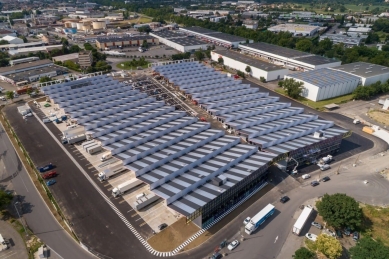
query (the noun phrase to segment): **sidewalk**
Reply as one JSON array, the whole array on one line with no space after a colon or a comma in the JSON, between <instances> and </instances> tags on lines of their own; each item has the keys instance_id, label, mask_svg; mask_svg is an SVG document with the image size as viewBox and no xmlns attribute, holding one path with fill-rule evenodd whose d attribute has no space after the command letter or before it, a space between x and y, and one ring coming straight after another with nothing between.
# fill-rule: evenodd
<instances>
[{"instance_id":1,"label":"sidewalk","mask_svg":"<svg viewBox=\"0 0 389 259\"><path fill-rule=\"evenodd\" d=\"M6 221L0 220L0 233L3 237L5 239L9 241L9 246L8 250L1 251L0 254L0 258L24 259L28 258L28 254L23 240L19 233L7 222Z\"/></svg>"}]
</instances>

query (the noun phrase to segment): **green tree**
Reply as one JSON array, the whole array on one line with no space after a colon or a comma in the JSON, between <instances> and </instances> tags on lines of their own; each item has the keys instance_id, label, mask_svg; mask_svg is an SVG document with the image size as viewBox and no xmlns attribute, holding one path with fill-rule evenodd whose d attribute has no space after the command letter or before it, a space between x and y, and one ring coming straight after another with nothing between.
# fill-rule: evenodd
<instances>
[{"instance_id":1,"label":"green tree","mask_svg":"<svg viewBox=\"0 0 389 259\"><path fill-rule=\"evenodd\" d=\"M148 44L147 40L143 40L142 47L147 49L148 48Z\"/></svg>"},{"instance_id":2,"label":"green tree","mask_svg":"<svg viewBox=\"0 0 389 259\"><path fill-rule=\"evenodd\" d=\"M12 91L8 91L4 94L6 94L6 98L12 101L13 103L14 96L14 92Z\"/></svg>"},{"instance_id":3,"label":"green tree","mask_svg":"<svg viewBox=\"0 0 389 259\"><path fill-rule=\"evenodd\" d=\"M320 48L321 48L325 51L331 50L333 46L333 44L331 40L327 38L319 42L319 44L318 44Z\"/></svg>"},{"instance_id":4,"label":"green tree","mask_svg":"<svg viewBox=\"0 0 389 259\"><path fill-rule=\"evenodd\" d=\"M224 59L221 57L218 58L218 63L220 64L224 64Z\"/></svg>"},{"instance_id":5,"label":"green tree","mask_svg":"<svg viewBox=\"0 0 389 259\"><path fill-rule=\"evenodd\" d=\"M296 250L294 255L292 257L295 259L314 259L316 257L314 252L312 252L306 248L304 247L302 247L297 250Z\"/></svg>"},{"instance_id":6,"label":"green tree","mask_svg":"<svg viewBox=\"0 0 389 259\"><path fill-rule=\"evenodd\" d=\"M61 38L61 44L65 45L63 46L68 46L69 44L68 40L65 38Z\"/></svg>"},{"instance_id":7,"label":"green tree","mask_svg":"<svg viewBox=\"0 0 389 259\"><path fill-rule=\"evenodd\" d=\"M320 201L317 202L317 206L318 212L329 225L335 228L340 228L348 226L354 229L361 225L362 219L362 211L357 201L353 198L346 195L346 194L337 193L332 195L325 194Z\"/></svg>"},{"instance_id":8,"label":"green tree","mask_svg":"<svg viewBox=\"0 0 389 259\"><path fill-rule=\"evenodd\" d=\"M0 40L0 45L5 45L9 44L9 42L5 40Z\"/></svg>"},{"instance_id":9,"label":"green tree","mask_svg":"<svg viewBox=\"0 0 389 259\"><path fill-rule=\"evenodd\" d=\"M313 44L311 40L307 39L303 39L299 40L296 44L296 49L304 52L310 52L312 48Z\"/></svg>"},{"instance_id":10,"label":"green tree","mask_svg":"<svg viewBox=\"0 0 389 259\"><path fill-rule=\"evenodd\" d=\"M251 67L250 66L246 66L245 71L248 73L252 72L251 71Z\"/></svg>"},{"instance_id":11,"label":"green tree","mask_svg":"<svg viewBox=\"0 0 389 259\"><path fill-rule=\"evenodd\" d=\"M39 81L41 83L52 81L52 79L51 78L47 76L44 76L40 78Z\"/></svg>"},{"instance_id":12,"label":"green tree","mask_svg":"<svg viewBox=\"0 0 389 259\"><path fill-rule=\"evenodd\" d=\"M382 242L378 240L378 241L373 240L371 237L363 237L357 242L356 246L350 248L349 252L352 259L388 259L389 257L389 247L385 246Z\"/></svg>"},{"instance_id":13,"label":"green tree","mask_svg":"<svg viewBox=\"0 0 389 259\"><path fill-rule=\"evenodd\" d=\"M292 78L287 78L289 79L285 79L282 83L282 86L288 96L295 99L298 99L303 91L304 87L303 86L304 84L305 83L296 81Z\"/></svg>"},{"instance_id":14,"label":"green tree","mask_svg":"<svg viewBox=\"0 0 389 259\"><path fill-rule=\"evenodd\" d=\"M4 191L5 190L0 190L0 209L2 209L9 205L12 201L13 197L13 195Z\"/></svg>"},{"instance_id":15,"label":"green tree","mask_svg":"<svg viewBox=\"0 0 389 259\"><path fill-rule=\"evenodd\" d=\"M323 253L324 255L330 259L335 259L339 258L342 254L342 246L339 241L335 238L331 236L324 234L320 234L317 238L316 242L316 246L319 252Z\"/></svg>"},{"instance_id":16,"label":"green tree","mask_svg":"<svg viewBox=\"0 0 389 259\"><path fill-rule=\"evenodd\" d=\"M24 43L27 43L28 41L26 37L24 36L20 36L18 37L22 39Z\"/></svg>"},{"instance_id":17,"label":"green tree","mask_svg":"<svg viewBox=\"0 0 389 259\"><path fill-rule=\"evenodd\" d=\"M200 50L199 50L195 52L194 55L198 61L200 61L204 59L205 57L204 53Z\"/></svg>"}]
</instances>

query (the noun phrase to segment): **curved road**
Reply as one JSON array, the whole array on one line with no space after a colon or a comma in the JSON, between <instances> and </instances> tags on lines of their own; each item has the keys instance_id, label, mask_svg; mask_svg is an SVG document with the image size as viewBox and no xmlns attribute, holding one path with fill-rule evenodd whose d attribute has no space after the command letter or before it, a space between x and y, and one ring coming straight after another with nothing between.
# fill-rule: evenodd
<instances>
[{"instance_id":1,"label":"curved road","mask_svg":"<svg viewBox=\"0 0 389 259\"><path fill-rule=\"evenodd\" d=\"M8 181L12 181L13 188L22 204L22 215L26 221L30 229L46 244L50 246L53 250L64 258L84 259L93 258L97 258L88 252L80 247L80 246L58 223L49 210L36 189L14 149L9 139L2 126L0 126L0 150L1 158L4 164L6 175L2 180L2 184Z\"/></svg>"}]
</instances>

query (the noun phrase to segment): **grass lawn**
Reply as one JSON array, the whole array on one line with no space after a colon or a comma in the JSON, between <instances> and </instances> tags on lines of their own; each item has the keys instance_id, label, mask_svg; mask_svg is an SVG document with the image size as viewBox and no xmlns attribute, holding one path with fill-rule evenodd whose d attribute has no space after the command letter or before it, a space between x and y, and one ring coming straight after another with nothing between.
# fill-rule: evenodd
<instances>
[{"instance_id":1,"label":"grass lawn","mask_svg":"<svg viewBox=\"0 0 389 259\"><path fill-rule=\"evenodd\" d=\"M329 99L315 102L302 97L296 101L298 101L301 103L317 110L323 110L325 109L324 106L330 104L334 104L332 103L338 104L345 103L353 99L353 94L347 94L349 95L345 95ZM281 88L277 88L275 91L278 93L286 96L285 90Z\"/></svg>"},{"instance_id":2,"label":"grass lawn","mask_svg":"<svg viewBox=\"0 0 389 259\"><path fill-rule=\"evenodd\" d=\"M364 205L362 208L365 219L362 226L365 230L361 235L371 235L373 239L379 239L387 246L389 246L389 208L384 208L376 207L369 205Z\"/></svg>"},{"instance_id":3,"label":"grass lawn","mask_svg":"<svg viewBox=\"0 0 389 259\"><path fill-rule=\"evenodd\" d=\"M125 22L132 23L137 23L135 24L142 23L150 23L152 20L152 18L145 17L141 16L143 17L132 19Z\"/></svg>"},{"instance_id":4,"label":"grass lawn","mask_svg":"<svg viewBox=\"0 0 389 259\"><path fill-rule=\"evenodd\" d=\"M148 64L150 63L149 61L146 65L138 66L129 66L125 64L127 62L122 62L116 65L116 67L120 69L127 70L136 70L137 68L137 67L148 68Z\"/></svg>"},{"instance_id":5,"label":"grass lawn","mask_svg":"<svg viewBox=\"0 0 389 259\"><path fill-rule=\"evenodd\" d=\"M298 4L296 5L302 6L302 10L307 7L308 11L314 11L319 14L336 14L340 13L340 10L338 9L334 10L334 12L330 12L327 10L316 8L311 9L311 8L310 4L307 3L303 4ZM353 4L345 4L346 12L343 13L347 13L348 10L354 11L352 12L366 11L366 9L367 5L360 6ZM369 6L369 10L367 12L374 9L378 7L383 10L389 8L389 5L372 5L374 6ZM326 6L324 3L322 6ZM315 5L316 7L318 6L316 5Z\"/></svg>"},{"instance_id":6,"label":"grass lawn","mask_svg":"<svg viewBox=\"0 0 389 259\"><path fill-rule=\"evenodd\" d=\"M385 125L389 125L389 113L385 111L381 110L372 110L368 112L369 117L378 122Z\"/></svg>"}]
</instances>

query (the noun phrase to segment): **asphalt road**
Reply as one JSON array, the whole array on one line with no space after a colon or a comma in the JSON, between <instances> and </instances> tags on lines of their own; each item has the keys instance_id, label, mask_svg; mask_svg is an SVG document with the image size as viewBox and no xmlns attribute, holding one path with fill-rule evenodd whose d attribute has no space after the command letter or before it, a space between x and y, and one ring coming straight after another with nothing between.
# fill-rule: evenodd
<instances>
[{"instance_id":1,"label":"asphalt road","mask_svg":"<svg viewBox=\"0 0 389 259\"><path fill-rule=\"evenodd\" d=\"M2 126L0 126L0 149L1 159L3 160L8 177L3 179L3 181L12 180L12 185L22 204L20 214L21 212L29 227L43 242L47 244L64 258L86 259L95 257L80 247L76 241L62 228L53 216L37 191L15 151L11 143ZM12 179L11 175L14 175Z\"/></svg>"}]
</instances>

